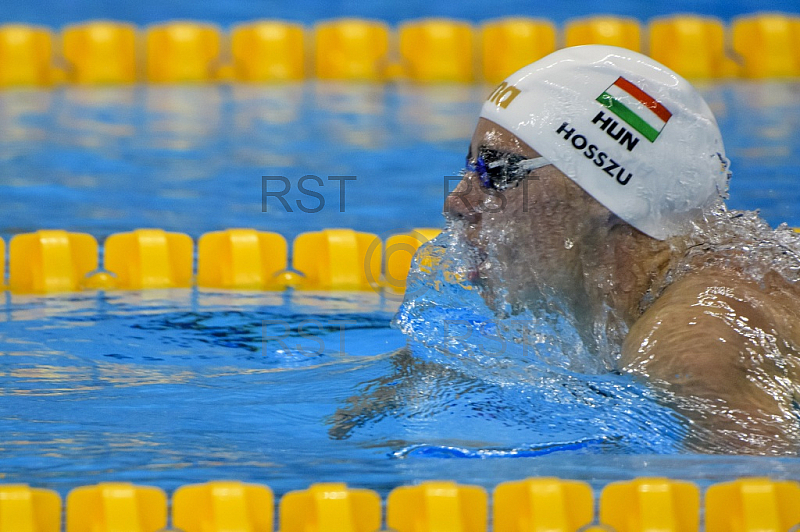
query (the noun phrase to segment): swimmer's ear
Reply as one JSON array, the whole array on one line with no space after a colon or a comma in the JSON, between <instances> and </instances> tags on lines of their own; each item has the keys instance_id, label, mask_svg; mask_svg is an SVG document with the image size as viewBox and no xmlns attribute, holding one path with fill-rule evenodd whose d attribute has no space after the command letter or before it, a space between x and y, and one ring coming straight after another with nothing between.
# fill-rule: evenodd
<instances>
[{"instance_id":1,"label":"swimmer's ear","mask_svg":"<svg viewBox=\"0 0 800 532\"><path fill-rule=\"evenodd\" d=\"M730 159L721 153L718 152L714 155L719 159L721 172L725 175L724 184L717 183L717 194L723 199L728 199L729 195L729 186L732 175Z\"/></svg>"},{"instance_id":2,"label":"swimmer's ear","mask_svg":"<svg viewBox=\"0 0 800 532\"><path fill-rule=\"evenodd\" d=\"M607 219L607 227L612 229L623 226L623 224L628 225L620 217L613 213L614 212L609 211L609 215Z\"/></svg>"},{"instance_id":3,"label":"swimmer's ear","mask_svg":"<svg viewBox=\"0 0 800 532\"><path fill-rule=\"evenodd\" d=\"M652 238L630 224L615 214L609 212L606 224L607 232L609 236L632 236L638 239L643 237L647 240L653 240Z\"/></svg>"}]
</instances>

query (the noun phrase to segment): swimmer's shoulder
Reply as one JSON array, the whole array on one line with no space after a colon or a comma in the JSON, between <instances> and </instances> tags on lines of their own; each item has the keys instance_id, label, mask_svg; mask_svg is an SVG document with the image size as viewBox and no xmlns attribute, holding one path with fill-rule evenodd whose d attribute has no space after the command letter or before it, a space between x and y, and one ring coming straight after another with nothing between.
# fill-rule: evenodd
<instances>
[{"instance_id":1,"label":"swimmer's shoulder","mask_svg":"<svg viewBox=\"0 0 800 532\"><path fill-rule=\"evenodd\" d=\"M787 280L777 272L770 271L759 280L752 279L735 270L716 268L708 268L686 277L683 282L677 283L676 294L691 299L695 293L700 297L715 296L711 299L730 305L732 310L755 321L750 325L759 327L768 332L774 332L800 339L800 285Z\"/></svg>"},{"instance_id":2,"label":"swimmer's shoulder","mask_svg":"<svg viewBox=\"0 0 800 532\"><path fill-rule=\"evenodd\" d=\"M645 355L642 343L650 345L655 341L660 342L659 352L666 349L721 353L727 350L735 354L750 348L755 336L775 336L791 353L800 343L800 289L776 273L767 275L758 283L736 271L720 268L707 268L685 276L668 287L632 326L623 348L623 357L630 361Z\"/></svg>"}]
</instances>

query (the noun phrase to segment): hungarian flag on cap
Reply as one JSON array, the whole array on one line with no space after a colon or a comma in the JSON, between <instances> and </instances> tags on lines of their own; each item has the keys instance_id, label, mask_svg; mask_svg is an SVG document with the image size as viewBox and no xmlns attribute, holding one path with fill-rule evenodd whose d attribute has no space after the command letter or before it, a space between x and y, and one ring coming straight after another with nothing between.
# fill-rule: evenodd
<instances>
[{"instance_id":1,"label":"hungarian flag on cap","mask_svg":"<svg viewBox=\"0 0 800 532\"><path fill-rule=\"evenodd\" d=\"M664 106L625 78L620 77L600 95L597 100L651 142L655 141L663 128L672 115Z\"/></svg>"}]
</instances>

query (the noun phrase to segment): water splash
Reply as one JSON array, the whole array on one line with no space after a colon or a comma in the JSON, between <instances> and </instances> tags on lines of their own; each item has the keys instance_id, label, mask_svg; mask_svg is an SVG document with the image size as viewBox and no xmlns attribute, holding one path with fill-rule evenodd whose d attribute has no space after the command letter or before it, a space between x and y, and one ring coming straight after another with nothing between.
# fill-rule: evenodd
<instances>
[{"instance_id":1,"label":"water splash","mask_svg":"<svg viewBox=\"0 0 800 532\"><path fill-rule=\"evenodd\" d=\"M796 283L800 278L800 235L784 223L774 229L754 211L729 210L721 201L692 225L691 231L687 236L678 238L674 244L676 249L685 250L682 254L676 254L671 275L665 279L666 286L702 266L716 265L737 270L749 279L761 283L771 272L776 273L790 283Z\"/></svg>"},{"instance_id":2,"label":"water splash","mask_svg":"<svg viewBox=\"0 0 800 532\"><path fill-rule=\"evenodd\" d=\"M489 307L474 280L477 264L486 259L458 237L458 229L451 227L421 249L414 260L408 282L407 297L392 323L409 337L411 353L428 363L450 368L502 396L499 407L517 422L526 418L528 427L513 445L494 447L453 445L431 442L398 451L398 456L527 456L557 452L620 452L673 453L685 434L684 424L676 413L662 406L652 391L629 376L611 371L608 357L597 356L587 347L575 325L554 307L548 305L518 312L503 304L499 313ZM429 399L435 404L439 399L434 396Z\"/></svg>"},{"instance_id":3,"label":"water splash","mask_svg":"<svg viewBox=\"0 0 800 532\"><path fill-rule=\"evenodd\" d=\"M487 290L481 285L479 269L503 279L507 271L499 249L509 241L506 228L493 234L495 245L481 249L466 242L460 222L451 222L446 231L419 251L409 276L407 296L392 324L408 336L415 357L456 370L482 382L505 389L510 410L545 412L562 423L582 424L586 431L561 440L556 432L542 434L550 425L541 425L541 418L532 421L533 436L511 448L490 451L510 455L529 449L569 448L572 442L600 437L615 442L615 452L672 452L679 451L726 452L742 450L738 442L750 441L757 450L758 437L745 433L752 430L747 418L725 438L736 443L730 445L716 434L693 426L693 413L702 412L702 416L729 415L723 408L699 397L679 397L618 372L618 358L627 329L622 318L609 305L594 305L592 319L582 322L570 314L570 304L560 299L559 291L531 275L535 304L519 306L507 286L494 286ZM716 266L739 271L744 278L763 285L774 275L793 286L800 277L800 236L784 225L774 230L754 212L727 210L722 202L693 224L690 234L668 241L670 257L664 275L654 281L641 303L645 308L659 297L668 286L703 267ZM798 365L797 357L788 362L784 352L800 352L788 339L780 340L743 326L737 329L738 335L760 335L766 358L777 364ZM800 387L789 378L776 381L754 372L754 378L765 389L772 394L800 395ZM408 454L482 455L486 449L436 446L408 449ZM795 448L790 444L772 446L759 452L785 454ZM774 424L800 419L795 412L785 412ZM590 283L602 279L604 272L584 273ZM561 240L567 253L577 246L571 238Z\"/></svg>"}]
</instances>

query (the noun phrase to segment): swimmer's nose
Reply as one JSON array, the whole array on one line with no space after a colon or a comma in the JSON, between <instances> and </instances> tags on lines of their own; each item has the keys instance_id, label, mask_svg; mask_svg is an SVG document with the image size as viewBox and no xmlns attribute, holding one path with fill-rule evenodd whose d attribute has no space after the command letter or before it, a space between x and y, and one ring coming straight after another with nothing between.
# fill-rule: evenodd
<instances>
[{"instance_id":1,"label":"swimmer's nose","mask_svg":"<svg viewBox=\"0 0 800 532\"><path fill-rule=\"evenodd\" d=\"M470 223L476 223L481 219L481 214L478 208L485 196L479 191L480 186L472 174L466 174L458 185L447 197L444 204L444 213L448 218L456 220L464 220Z\"/></svg>"}]
</instances>

